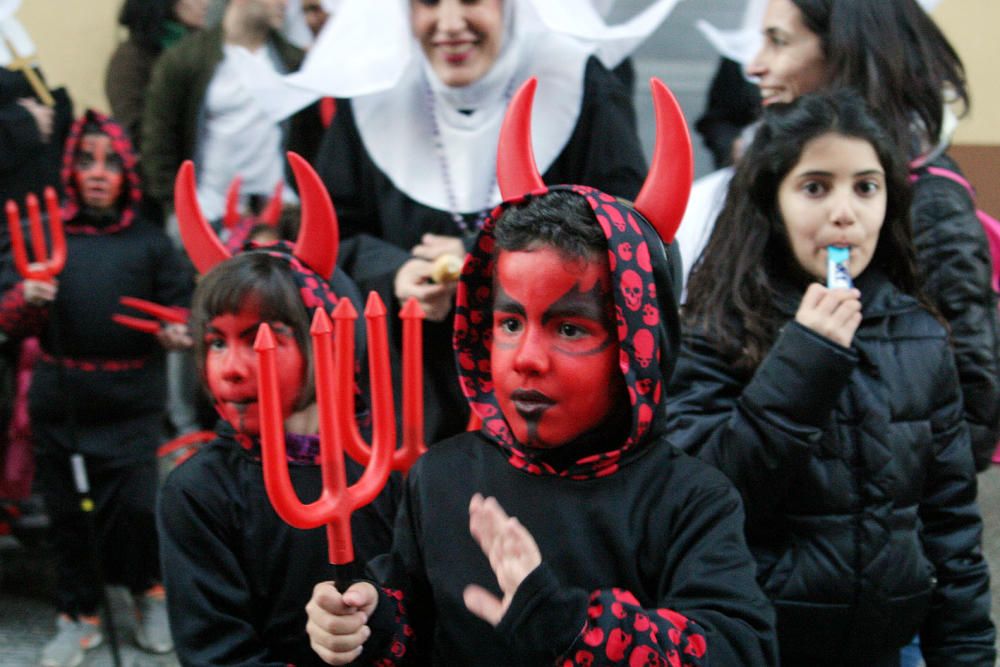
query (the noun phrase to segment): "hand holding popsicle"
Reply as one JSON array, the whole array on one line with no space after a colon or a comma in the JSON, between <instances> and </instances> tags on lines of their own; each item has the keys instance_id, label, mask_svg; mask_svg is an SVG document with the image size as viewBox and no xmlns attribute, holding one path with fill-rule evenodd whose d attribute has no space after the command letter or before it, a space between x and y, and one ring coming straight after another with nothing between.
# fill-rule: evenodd
<instances>
[{"instance_id":1,"label":"hand holding popsicle","mask_svg":"<svg viewBox=\"0 0 1000 667\"><path fill-rule=\"evenodd\" d=\"M862 321L860 293L856 288L842 289L830 289L817 283L812 283L805 292L795 317L797 322L823 336L844 347L850 347L854 334Z\"/></svg>"}]
</instances>

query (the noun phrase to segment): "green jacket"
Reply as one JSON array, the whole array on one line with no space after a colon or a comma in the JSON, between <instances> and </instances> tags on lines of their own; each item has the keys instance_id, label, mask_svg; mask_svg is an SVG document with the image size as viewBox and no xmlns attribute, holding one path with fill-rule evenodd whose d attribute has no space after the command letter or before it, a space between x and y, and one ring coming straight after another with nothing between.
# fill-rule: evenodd
<instances>
[{"instance_id":1,"label":"green jacket","mask_svg":"<svg viewBox=\"0 0 1000 667\"><path fill-rule=\"evenodd\" d=\"M174 183L177 171L184 160L194 158L198 138L199 124L205 94L218 65L224 59L222 26L211 29L192 33L164 52L155 64L147 90L147 96L142 125L143 173L146 190L161 203L172 208ZM305 53L289 43L273 30L268 43L277 53L286 70L293 71L299 67Z\"/></svg>"}]
</instances>

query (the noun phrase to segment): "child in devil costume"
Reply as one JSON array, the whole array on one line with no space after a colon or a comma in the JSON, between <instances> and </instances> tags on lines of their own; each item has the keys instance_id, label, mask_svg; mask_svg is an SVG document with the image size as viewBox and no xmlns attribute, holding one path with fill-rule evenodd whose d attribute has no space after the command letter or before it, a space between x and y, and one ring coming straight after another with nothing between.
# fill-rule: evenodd
<instances>
[{"instance_id":1,"label":"child in devil costume","mask_svg":"<svg viewBox=\"0 0 1000 667\"><path fill-rule=\"evenodd\" d=\"M501 156L499 181L507 199L488 219L462 272L454 340L464 389L484 428L439 442L414 464L407 479L391 552L368 564L372 581L355 582L343 593L329 582L318 584L307 608L312 646L328 663L478 665L768 665L776 662L772 612L754 580L754 564L742 536L743 514L738 494L718 472L679 452L668 442L661 419L664 385L672 370L679 341L678 318L669 263L652 221L669 241L676 213L665 213L662 200L683 199L690 182L690 164L667 175L662 149L653 173L658 174L633 205L586 186L545 187L538 178L512 183L503 164L526 164L528 139L512 140L505 126L500 151L520 146L520 154ZM523 90L512 103L512 115L524 106Z\"/></svg>"},{"instance_id":2,"label":"child in devil costume","mask_svg":"<svg viewBox=\"0 0 1000 667\"><path fill-rule=\"evenodd\" d=\"M120 583L133 591L140 616L135 639L147 650L158 653L171 650L160 578L154 508L158 480L156 452L162 430L165 406L164 348L181 347L189 343L184 325L165 327L157 338L122 328L111 320L122 296L138 297L166 305L187 305L193 284L165 233L135 214L141 195L132 146L119 125L101 114L90 110L74 124L65 148L62 178L67 199L61 213L65 222L67 253L65 267L54 282L19 280L0 301L0 329L12 338L39 334L42 351L34 372L29 401L39 483L51 521L51 538L57 557L58 634L43 650L41 665L79 664L84 649L95 646L103 639L96 615L102 598L101 583L91 558L91 539L74 484L69 456L79 452L85 459L95 511L98 559L107 583Z\"/></svg>"},{"instance_id":3,"label":"child in devil costume","mask_svg":"<svg viewBox=\"0 0 1000 667\"><path fill-rule=\"evenodd\" d=\"M257 361L253 346L259 324L268 322L276 338L288 464L293 487L305 503L317 499L322 488L317 431L318 415L311 370L310 321L317 307L331 313L341 297L351 299L360 311L360 294L348 277L334 267L336 259L335 218L327 197L325 207L308 206L326 194L319 181L303 177L304 162L292 160L306 205L301 231L294 245L283 241L264 244L249 242L244 251L230 258L194 206L194 179L190 171L180 179L177 191L179 227L188 252L202 276L192 303L191 326L199 372L220 414L215 439L170 473L161 492L158 510L164 575L177 655L183 664L277 666L320 664L306 637L304 604L315 581L330 575L325 529L300 530L287 525L272 508L266 492L261 459ZM392 478L375 501L354 513L351 524L357 558L362 561L388 550L399 490L398 480ZM349 459L345 461L349 483L357 480L364 469Z\"/></svg>"}]
</instances>

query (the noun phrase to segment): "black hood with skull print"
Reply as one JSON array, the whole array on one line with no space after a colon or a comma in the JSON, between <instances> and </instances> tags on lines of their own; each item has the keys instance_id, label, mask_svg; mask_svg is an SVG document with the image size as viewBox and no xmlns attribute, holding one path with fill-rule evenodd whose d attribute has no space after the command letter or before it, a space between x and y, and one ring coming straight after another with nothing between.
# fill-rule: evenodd
<instances>
[{"instance_id":1,"label":"black hood with skull print","mask_svg":"<svg viewBox=\"0 0 1000 667\"><path fill-rule=\"evenodd\" d=\"M661 240L653 228L630 203L590 187L574 185L550 187L501 204L488 217L462 271L457 297L454 344L462 387L473 411L483 420L482 433L507 453L510 464L537 475L552 474L581 480L613 474L630 452L638 451L659 432L664 389L675 364L680 334L675 288L675 275ZM628 391L631 414L628 434L610 448L595 454L588 453L567 467L556 468L515 440L494 393L491 366L491 334L493 323L493 280L496 265L494 223L507 209L525 204L529 199L556 190L569 191L586 199L608 243L608 259L614 296L621 369Z\"/></svg>"}]
</instances>

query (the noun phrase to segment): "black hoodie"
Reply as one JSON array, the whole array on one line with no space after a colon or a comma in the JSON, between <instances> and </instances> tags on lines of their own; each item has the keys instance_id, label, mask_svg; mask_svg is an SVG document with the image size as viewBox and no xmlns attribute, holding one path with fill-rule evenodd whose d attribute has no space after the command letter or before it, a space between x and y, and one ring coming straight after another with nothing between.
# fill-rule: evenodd
<instances>
[{"instance_id":1,"label":"black hoodie","mask_svg":"<svg viewBox=\"0 0 1000 667\"><path fill-rule=\"evenodd\" d=\"M120 326L111 320L111 314L123 311L118 298L129 295L165 305L187 306L194 285L164 231L136 217L135 208L141 196L132 147L120 126L98 112L89 111L74 124L65 148L62 177L66 198L62 209L67 245L67 263L57 277L58 291L54 303L44 306L28 305L23 298L23 283L19 282L0 299L0 329L13 338L39 334L43 355L36 366L29 397L32 420L65 425L72 410L76 423L75 445L68 434L62 446L79 448L86 456L132 460L148 458L157 447L157 434L108 437L110 433L129 433L147 418L157 418L165 408L164 352L155 337ZM126 173L115 214L95 215L81 208L73 176L73 164L84 127L96 124L111 138L114 151L121 157ZM134 424L122 430L114 424Z\"/></svg>"},{"instance_id":2,"label":"black hoodie","mask_svg":"<svg viewBox=\"0 0 1000 667\"><path fill-rule=\"evenodd\" d=\"M620 425L616 434L601 426L604 444L590 442L582 458L528 451L515 441L493 394L488 333L492 328L493 221L508 207L525 201L506 202L487 220L463 271L457 302L455 344L464 391L485 424L480 432L457 435L431 448L410 471L395 528L392 553L372 562L371 575L385 587L371 625L374 632L361 657L378 664L503 665L561 664L769 665L776 661L772 611L754 581L753 563L742 536L743 512L737 495L722 475L671 447L658 421L665 382L676 356L678 328L669 268L662 244L642 217L625 202L590 188L574 186L568 188L586 199L605 234L618 315L618 335L631 407L629 418L607 420ZM468 500L476 492L493 497L525 526L537 542L544 562L523 581L499 627L493 628L464 608L462 589L474 582L499 595L496 579L483 552L469 534Z\"/></svg>"}]
</instances>

